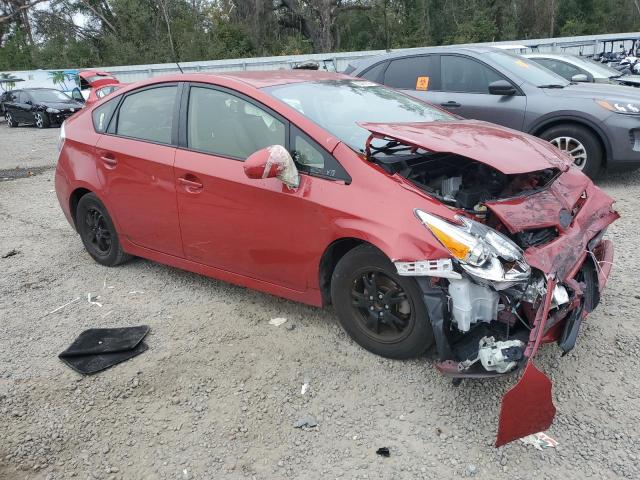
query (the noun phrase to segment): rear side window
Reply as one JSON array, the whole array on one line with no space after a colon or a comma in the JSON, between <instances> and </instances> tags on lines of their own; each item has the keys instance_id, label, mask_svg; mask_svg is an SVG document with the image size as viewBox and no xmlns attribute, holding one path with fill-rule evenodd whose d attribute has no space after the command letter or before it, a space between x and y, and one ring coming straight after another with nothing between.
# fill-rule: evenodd
<instances>
[{"instance_id":1,"label":"rear side window","mask_svg":"<svg viewBox=\"0 0 640 480\"><path fill-rule=\"evenodd\" d=\"M374 66L362 74L360 77L377 83L384 83L384 73L387 66L389 62L383 62Z\"/></svg>"},{"instance_id":2,"label":"rear side window","mask_svg":"<svg viewBox=\"0 0 640 480\"><path fill-rule=\"evenodd\" d=\"M171 144L172 129L177 86L170 85L145 90L126 96L121 105L117 117L116 134L123 136L160 143Z\"/></svg>"},{"instance_id":3,"label":"rear side window","mask_svg":"<svg viewBox=\"0 0 640 480\"><path fill-rule=\"evenodd\" d=\"M120 99L120 97L114 98L97 108L92 112L92 117L94 128L98 133L104 133L109 125L109 122L115 110Z\"/></svg>"},{"instance_id":4,"label":"rear side window","mask_svg":"<svg viewBox=\"0 0 640 480\"><path fill-rule=\"evenodd\" d=\"M571 81L572 77L579 74L587 74L579 68L564 62L552 59L539 58L535 58L530 60L532 60L538 63L566 79Z\"/></svg>"},{"instance_id":5,"label":"rear side window","mask_svg":"<svg viewBox=\"0 0 640 480\"><path fill-rule=\"evenodd\" d=\"M439 68L437 55L430 55L428 56L421 56L401 58L391 62L384 75L384 84L394 88L409 90L439 90L439 76L438 72Z\"/></svg>"},{"instance_id":6,"label":"rear side window","mask_svg":"<svg viewBox=\"0 0 640 480\"><path fill-rule=\"evenodd\" d=\"M188 147L200 151L243 160L260 149L273 145L280 145L285 146L286 138L285 124L263 109L232 94L222 91L201 87L192 87L190 91L187 125L187 135Z\"/></svg>"},{"instance_id":7,"label":"rear side window","mask_svg":"<svg viewBox=\"0 0 640 480\"><path fill-rule=\"evenodd\" d=\"M442 86L442 90L451 92L474 93L489 93L489 84L495 81L505 79L490 68L475 60L467 57L446 55L448 56L442 56L441 70Z\"/></svg>"}]
</instances>

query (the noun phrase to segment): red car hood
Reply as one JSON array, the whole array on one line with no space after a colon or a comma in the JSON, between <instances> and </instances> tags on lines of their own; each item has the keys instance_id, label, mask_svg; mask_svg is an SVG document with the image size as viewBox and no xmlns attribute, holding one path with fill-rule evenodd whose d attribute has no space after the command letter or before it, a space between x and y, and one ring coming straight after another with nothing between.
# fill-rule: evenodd
<instances>
[{"instance_id":1,"label":"red car hood","mask_svg":"<svg viewBox=\"0 0 640 480\"><path fill-rule=\"evenodd\" d=\"M363 122L358 124L372 133L367 143L367 150L373 138L397 140L410 146L436 152L447 152L467 157L490 166L506 174L528 173L555 167L563 170L567 170L572 160L549 143L526 134L485 122L473 120L459 120L447 122L401 123L379 123Z\"/></svg>"}]
</instances>

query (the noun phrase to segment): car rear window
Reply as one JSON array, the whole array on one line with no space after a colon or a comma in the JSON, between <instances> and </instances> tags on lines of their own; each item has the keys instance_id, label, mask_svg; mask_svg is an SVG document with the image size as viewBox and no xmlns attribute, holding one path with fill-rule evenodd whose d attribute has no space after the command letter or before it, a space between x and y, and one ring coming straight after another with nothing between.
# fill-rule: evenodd
<instances>
[{"instance_id":1,"label":"car rear window","mask_svg":"<svg viewBox=\"0 0 640 480\"><path fill-rule=\"evenodd\" d=\"M176 98L177 86L173 85L167 85L144 90L127 95L120 106L117 118L116 134L123 136L165 144L171 144L171 139L174 111L174 107Z\"/></svg>"}]
</instances>

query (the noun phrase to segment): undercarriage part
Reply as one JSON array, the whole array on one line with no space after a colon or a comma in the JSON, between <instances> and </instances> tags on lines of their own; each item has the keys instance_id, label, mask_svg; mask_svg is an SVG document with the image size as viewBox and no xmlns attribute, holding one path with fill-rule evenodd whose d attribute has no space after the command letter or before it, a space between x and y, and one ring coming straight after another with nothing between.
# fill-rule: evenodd
<instances>
[{"instance_id":1,"label":"undercarriage part","mask_svg":"<svg viewBox=\"0 0 640 480\"><path fill-rule=\"evenodd\" d=\"M467 278L449 279L449 295L452 300L452 304L451 308L453 320L460 331L468 332L472 323L481 322L489 322L497 318L499 296L498 293L486 287L474 284Z\"/></svg>"},{"instance_id":2,"label":"undercarriage part","mask_svg":"<svg viewBox=\"0 0 640 480\"><path fill-rule=\"evenodd\" d=\"M418 260L411 262L394 262L399 275L406 276L428 276L444 278L461 278L461 275L453 270L453 265L451 259L437 259L435 260Z\"/></svg>"},{"instance_id":3,"label":"undercarriage part","mask_svg":"<svg viewBox=\"0 0 640 480\"><path fill-rule=\"evenodd\" d=\"M441 361L452 360L453 356L445 324L449 325L448 318L448 312L446 309L446 296L442 288L431 284L431 279L427 277L415 277L422 291L424 301L432 328L439 357Z\"/></svg>"},{"instance_id":4,"label":"undercarriage part","mask_svg":"<svg viewBox=\"0 0 640 480\"><path fill-rule=\"evenodd\" d=\"M480 362L484 369L491 372L505 373L514 369L523 357L524 351L524 342L518 340L496 341L494 337L483 337L479 342L479 346L477 356L473 359L463 361L458 364L458 368L461 372L467 370L473 365Z\"/></svg>"}]
</instances>

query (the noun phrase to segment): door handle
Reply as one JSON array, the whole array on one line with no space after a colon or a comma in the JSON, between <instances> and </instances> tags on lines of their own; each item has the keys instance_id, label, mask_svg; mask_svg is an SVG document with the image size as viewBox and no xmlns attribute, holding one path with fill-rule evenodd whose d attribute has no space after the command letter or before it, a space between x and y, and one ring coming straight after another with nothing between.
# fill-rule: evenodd
<instances>
[{"instance_id":1,"label":"door handle","mask_svg":"<svg viewBox=\"0 0 640 480\"><path fill-rule=\"evenodd\" d=\"M192 193L200 193L203 189L203 185L196 176L191 174L188 174L183 177L180 177L177 179L178 183L182 185L187 192Z\"/></svg>"},{"instance_id":2,"label":"door handle","mask_svg":"<svg viewBox=\"0 0 640 480\"><path fill-rule=\"evenodd\" d=\"M447 102L439 104L443 107L448 108L457 108L461 107L461 104L455 101L449 101Z\"/></svg>"},{"instance_id":3,"label":"door handle","mask_svg":"<svg viewBox=\"0 0 640 480\"><path fill-rule=\"evenodd\" d=\"M118 163L116 159L113 154L109 153L103 153L100 157L100 158L104 164L105 163L107 167L114 168L117 164Z\"/></svg>"}]
</instances>

